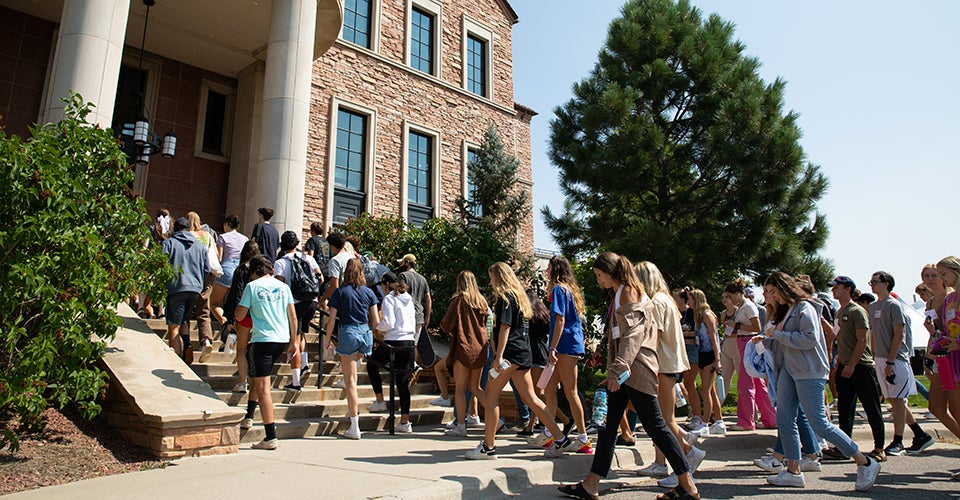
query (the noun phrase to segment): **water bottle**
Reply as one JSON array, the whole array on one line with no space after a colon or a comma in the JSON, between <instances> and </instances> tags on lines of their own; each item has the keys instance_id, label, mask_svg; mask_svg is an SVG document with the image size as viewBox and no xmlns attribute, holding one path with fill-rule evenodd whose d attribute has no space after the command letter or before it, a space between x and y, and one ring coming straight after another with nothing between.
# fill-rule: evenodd
<instances>
[{"instance_id":1,"label":"water bottle","mask_svg":"<svg viewBox=\"0 0 960 500\"><path fill-rule=\"evenodd\" d=\"M592 418L594 424L599 427L605 427L608 407L608 393L606 387L598 387L594 396Z\"/></svg>"},{"instance_id":2,"label":"water bottle","mask_svg":"<svg viewBox=\"0 0 960 500\"><path fill-rule=\"evenodd\" d=\"M488 375L490 379L494 379L498 377L501 372L509 368L510 364L507 360L503 360L500 366L492 366L489 371Z\"/></svg>"},{"instance_id":3,"label":"water bottle","mask_svg":"<svg viewBox=\"0 0 960 500\"><path fill-rule=\"evenodd\" d=\"M688 404L684 397L681 389L679 384L675 384L676 404L676 408L682 408Z\"/></svg>"},{"instance_id":4,"label":"water bottle","mask_svg":"<svg viewBox=\"0 0 960 500\"><path fill-rule=\"evenodd\" d=\"M718 397L722 405L725 400L726 395L725 390L725 385L723 375L718 373L715 380L715 384Z\"/></svg>"},{"instance_id":5,"label":"water bottle","mask_svg":"<svg viewBox=\"0 0 960 500\"><path fill-rule=\"evenodd\" d=\"M237 339L237 334L230 332L232 333L228 334L224 348L224 352L227 354L233 354L235 351Z\"/></svg>"}]
</instances>

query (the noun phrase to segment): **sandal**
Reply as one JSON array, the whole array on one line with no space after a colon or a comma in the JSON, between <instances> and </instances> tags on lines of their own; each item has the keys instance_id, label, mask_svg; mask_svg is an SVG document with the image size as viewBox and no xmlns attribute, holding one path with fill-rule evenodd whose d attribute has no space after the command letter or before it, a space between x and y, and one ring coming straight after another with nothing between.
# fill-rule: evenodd
<instances>
[{"instance_id":1,"label":"sandal","mask_svg":"<svg viewBox=\"0 0 960 500\"><path fill-rule=\"evenodd\" d=\"M622 435L618 435L617 439L616 440L616 446L620 446L633 447L636 445L636 440L631 440L629 441L624 439Z\"/></svg>"},{"instance_id":2,"label":"sandal","mask_svg":"<svg viewBox=\"0 0 960 500\"><path fill-rule=\"evenodd\" d=\"M581 482L574 485L563 485L557 488L559 491L565 495L575 498L593 500L599 500L599 495L590 493L585 490Z\"/></svg>"},{"instance_id":3,"label":"sandal","mask_svg":"<svg viewBox=\"0 0 960 500\"><path fill-rule=\"evenodd\" d=\"M677 487L663 494L657 496L655 500L700 500L700 494L698 493L691 494L684 490L682 486L677 486Z\"/></svg>"}]
</instances>

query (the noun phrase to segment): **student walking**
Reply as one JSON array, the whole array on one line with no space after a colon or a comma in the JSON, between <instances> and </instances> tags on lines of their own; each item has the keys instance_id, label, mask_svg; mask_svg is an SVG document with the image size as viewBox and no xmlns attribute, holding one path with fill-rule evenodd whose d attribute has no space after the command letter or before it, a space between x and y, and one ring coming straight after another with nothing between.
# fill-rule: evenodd
<instances>
[{"instance_id":1,"label":"student walking","mask_svg":"<svg viewBox=\"0 0 960 500\"><path fill-rule=\"evenodd\" d=\"M250 259L253 280L247 285L236 311L237 321L243 321L249 314L252 319L251 342L247 349L252 381L246 416L240 427L250 429L255 409L259 404L266 435L262 441L252 446L256 449L274 450L278 447L270 382L274 363L299 355L297 336L297 322L291 290L286 284L274 278L272 263L263 254Z\"/></svg>"},{"instance_id":2,"label":"student walking","mask_svg":"<svg viewBox=\"0 0 960 500\"><path fill-rule=\"evenodd\" d=\"M945 277L955 288L960 270L960 260L952 257L942 259L940 265L927 264L920 275L933 296L926 303L926 316L924 325L930 336L925 367L930 383L929 411L956 436L960 437L960 394L957 384L945 389L940 382L940 370L936 360L936 356L949 356L948 349L940 343L945 342L950 343L951 336L947 332L945 321L948 292L951 292L952 306L957 307L956 295L951 288L947 287ZM956 272L950 268L955 266Z\"/></svg>"},{"instance_id":3,"label":"student walking","mask_svg":"<svg viewBox=\"0 0 960 500\"><path fill-rule=\"evenodd\" d=\"M394 429L399 433L412 433L412 427L409 419L410 407L410 388L407 382L413 367L415 343L414 336L416 327L414 303L405 283L399 282L397 276L391 272L386 272L381 278L379 284L383 297L380 308L381 318L376 328L377 335L381 337L382 344L375 349L366 366L376 400L368 409L372 412L388 410L384 401L382 381L379 367L384 366L401 375L396 382L400 403L400 421ZM390 364L390 350L395 349L393 364Z\"/></svg>"},{"instance_id":4,"label":"student walking","mask_svg":"<svg viewBox=\"0 0 960 500\"><path fill-rule=\"evenodd\" d=\"M675 472L678 484L667 493L657 496L658 500L675 499L687 500L700 498L679 442L664 420L657 397L659 384L657 347L659 340L659 329L655 319L656 314L653 302L645 297L643 285L639 281L629 260L610 252L603 252L594 261L593 270L601 287L614 291L614 296L609 308L605 335L608 339L607 376L605 383L608 390L608 422L620 422L629 402L636 409L641 424L654 443L664 454ZM617 425L607 425L599 434L597 447L590 472L583 481L574 485L563 485L558 488L565 495L585 499L597 500L599 483L610 471L618 430Z\"/></svg>"},{"instance_id":5,"label":"student walking","mask_svg":"<svg viewBox=\"0 0 960 500\"><path fill-rule=\"evenodd\" d=\"M480 385L481 376L487 360L487 335L486 326L488 311L487 302L480 292L474 274L469 271L462 271L456 278L456 291L440 324L441 330L451 335L452 341L449 355L452 360L455 385L455 393L454 398L457 421L453 428L446 430L446 436L466 437L466 416L468 412L468 402L466 396L468 391L480 399L484 400L484 393Z\"/></svg>"}]
</instances>

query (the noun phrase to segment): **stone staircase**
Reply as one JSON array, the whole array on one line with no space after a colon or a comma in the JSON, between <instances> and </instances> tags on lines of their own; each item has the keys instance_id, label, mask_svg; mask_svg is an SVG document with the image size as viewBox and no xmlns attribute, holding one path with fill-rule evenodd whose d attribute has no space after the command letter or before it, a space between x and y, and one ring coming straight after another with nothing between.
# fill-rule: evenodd
<instances>
[{"instance_id":1,"label":"stone staircase","mask_svg":"<svg viewBox=\"0 0 960 500\"><path fill-rule=\"evenodd\" d=\"M299 394L281 389L290 382L292 370L289 364L275 364L271 382L277 434L280 439L290 439L339 434L348 429L346 390L332 386L342 378L339 362L330 360L320 361L319 333L311 332L306 337L311 372L308 378L301 381L303 388ZM221 344L217 339L213 344L214 352L202 363L198 362L201 352L196 350L192 369L228 405L246 409L248 393L234 393L230 391L238 381L238 372L234 354L219 352ZM428 403L438 395L435 379L426 369L411 388L411 403L410 420L414 426L438 425L452 419L453 409L432 406ZM376 400L366 371L365 361L361 361L358 377L358 389L361 431L388 431L388 413L371 413L366 409ZM258 409L254 417L255 426L250 430L241 430L240 442L257 442L265 436ZM161 337L165 335L166 325L163 319L148 319L146 324ZM385 397L389 398L389 378L386 372L382 371ZM200 345L196 328L191 328L191 342L195 348ZM397 422L399 422L399 399L397 401ZM214 327L215 337L220 328Z\"/></svg>"}]
</instances>

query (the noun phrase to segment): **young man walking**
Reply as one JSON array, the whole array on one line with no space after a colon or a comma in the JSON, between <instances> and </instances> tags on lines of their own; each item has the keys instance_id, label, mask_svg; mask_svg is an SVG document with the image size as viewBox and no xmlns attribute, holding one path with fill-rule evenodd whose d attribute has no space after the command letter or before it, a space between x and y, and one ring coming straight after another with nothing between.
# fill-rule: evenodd
<instances>
[{"instance_id":1,"label":"young man walking","mask_svg":"<svg viewBox=\"0 0 960 500\"><path fill-rule=\"evenodd\" d=\"M877 295L877 301L870 304L869 309L870 326L872 331L875 363L879 366L878 372L882 393L892 406L894 423L894 437L892 443L884 450L887 455L899 456L905 452L912 453L919 453L933 444L936 440L922 429L906 406L905 398L916 393L916 384L909 362L912 339L905 327L906 318L898 300L891 296L895 283L894 279L889 273L878 271L872 275L869 284L873 293ZM910 427L914 435L913 444L908 448L904 448L902 442L905 423Z\"/></svg>"}]
</instances>

